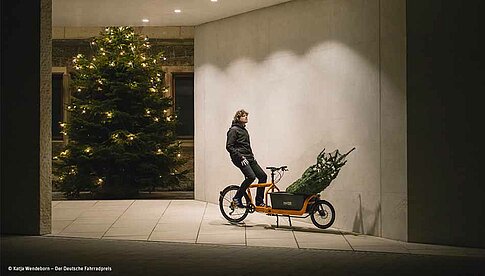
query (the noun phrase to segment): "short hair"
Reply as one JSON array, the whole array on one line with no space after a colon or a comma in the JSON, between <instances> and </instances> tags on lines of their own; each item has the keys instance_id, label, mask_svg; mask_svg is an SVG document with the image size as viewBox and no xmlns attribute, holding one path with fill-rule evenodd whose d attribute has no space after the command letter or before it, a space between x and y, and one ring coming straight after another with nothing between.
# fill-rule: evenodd
<instances>
[{"instance_id":1,"label":"short hair","mask_svg":"<svg viewBox=\"0 0 485 276\"><path fill-rule=\"evenodd\" d=\"M243 109L240 109L242 110L238 110L235 114L234 117L233 122L238 122L240 121L240 117L245 116L243 115L248 115L249 113Z\"/></svg>"}]
</instances>

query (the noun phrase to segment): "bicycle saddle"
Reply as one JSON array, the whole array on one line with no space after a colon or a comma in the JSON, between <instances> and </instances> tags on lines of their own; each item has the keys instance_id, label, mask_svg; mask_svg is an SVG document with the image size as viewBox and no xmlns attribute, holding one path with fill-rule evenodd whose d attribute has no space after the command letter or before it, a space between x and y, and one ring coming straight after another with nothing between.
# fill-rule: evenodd
<instances>
[{"instance_id":1,"label":"bicycle saddle","mask_svg":"<svg viewBox=\"0 0 485 276\"><path fill-rule=\"evenodd\" d=\"M287 170L287 166L276 167L272 167L272 166L270 167L266 167L266 169L268 169L272 171L283 170L283 171Z\"/></svg>"}]
</instances>

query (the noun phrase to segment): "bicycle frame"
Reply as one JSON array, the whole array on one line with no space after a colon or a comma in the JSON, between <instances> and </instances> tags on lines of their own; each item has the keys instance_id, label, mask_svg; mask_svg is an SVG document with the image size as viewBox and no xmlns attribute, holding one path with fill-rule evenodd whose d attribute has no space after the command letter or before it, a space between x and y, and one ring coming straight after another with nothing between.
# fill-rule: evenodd
<instances>
[{"instance_id":1,"label":"bicycle frame","mask_svg":"<svg viewBox=\"0 0 485 276\"><path fill-rule=\"evenodd\" d=\"M312 195L307 197L304 202L302 209L298 210L277 209L271 208L273 207L268 207L268 195L269 191L274 192L275 188L279 192L280 190L274 182L275 171L271 171L271 183L262 183L252 184L248 187L247 192L251 204L256 212L260 212L265 213L268 215L272 215L295 216L302 216L307 210L310 201L315 198L319 198L319 195ZM257 188L260 187L265 187L264 201L265 205L264 207L258 206L254 204L250 189L253 188Z\"/></svg>"},{"instance_id":2,"label":"bicycle frame","mask_svg":"<svg viewBox=\"0 0 485 276\"><path fill-rule=\"evenodd\" d=\"M248 187L247 192L248 195L252 205L256 207L255 208L257 212L259 208L260 209L265 209L268 207L263 207L255 206L254 202L253 201L252 196L250 190L252 188L264 187L269 189L265 189L264 200L265 206L268 206L268 194L271 189L273 193L275 189L279 192L280 190L276 185L274 180L275 176L275 170L271 170L271 182L268 183L264 183L252 184Z\"/></svg>"}]
</instances>

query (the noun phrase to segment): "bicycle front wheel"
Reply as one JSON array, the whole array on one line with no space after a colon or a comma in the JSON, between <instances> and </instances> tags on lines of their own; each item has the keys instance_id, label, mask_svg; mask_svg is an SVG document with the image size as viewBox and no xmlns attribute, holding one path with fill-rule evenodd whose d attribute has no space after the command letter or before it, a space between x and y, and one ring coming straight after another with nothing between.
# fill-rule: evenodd
<instances>
[{"instance_id":1,"label":"bicycle front wheel","mask_svg":"<svg viewBox=\"0 0 485 276\"><path fill-rule=\"evenodd\" d=\"M314 225L319 228L324 229L328 228L329 227L334 223L335 219L335 210L333 206L327 201L323 200L319 200L314 203L314 204L310 214L311 219Z\"/></svg>"},{"instance_id":2,"label":"bicycle front wheel","mask_svg":"<svg viewBox=\"0 0 485 276\"><path fill-rule=\"evenodd\" d=\"M220 210L222 214L228 221L233 222L240 222L244 220L247 216L249 212L248 208L239 208L233 204L233 199L240 186L232 185L225 188L220 194L219 200L219 204ZM248 206L250 202L247 194L245 193L242 199L242 203L244 206Z\"/></svg>"}]
</instances>

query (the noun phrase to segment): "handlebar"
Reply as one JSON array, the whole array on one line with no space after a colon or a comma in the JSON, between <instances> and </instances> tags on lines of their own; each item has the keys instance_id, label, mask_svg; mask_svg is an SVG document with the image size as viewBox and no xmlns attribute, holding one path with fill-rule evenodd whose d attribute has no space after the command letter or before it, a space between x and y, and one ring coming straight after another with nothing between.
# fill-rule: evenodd
<instances>
[{"instance_id":1,"label":"handlebar","mask_svg":"<svg viewBox=\"0 0 485 276\"><path fill-rule=\"evenodd\" d=\"M272 172L281 170L284 171L288 171L287 166L283 166L279 167L266 167L266 169L268 169L272 171Z\"/></svg>"}]
</instances>

